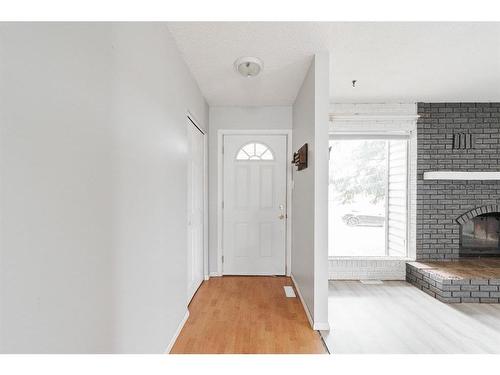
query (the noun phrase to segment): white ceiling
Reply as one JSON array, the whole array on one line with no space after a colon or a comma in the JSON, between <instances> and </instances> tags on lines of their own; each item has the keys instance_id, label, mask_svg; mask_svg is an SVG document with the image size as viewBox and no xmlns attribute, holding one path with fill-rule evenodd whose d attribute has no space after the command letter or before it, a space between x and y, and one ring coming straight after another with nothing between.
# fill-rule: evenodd
<instances>
[{"instance_id":1,"label":"white ceiling","mask_svg":"<svg viewBox=\"0 0 500 375\"><path fill-rule=\"evenodd\" d=\"M312 22L308 23L256 22L187 22L168 24L170 31L209 104L254 106L269 105L289 105L293 103L314 53L323 49L331 52L330 94L332 102L403 102L426 101L432 102L455 101L500 101L500 23L330 23ZM233 63L239 56L257 56L264 62L264 71L257 78L243 78L234 71ZM357 79L356 89L350 82Z\"/></svg>"}]
</instances>

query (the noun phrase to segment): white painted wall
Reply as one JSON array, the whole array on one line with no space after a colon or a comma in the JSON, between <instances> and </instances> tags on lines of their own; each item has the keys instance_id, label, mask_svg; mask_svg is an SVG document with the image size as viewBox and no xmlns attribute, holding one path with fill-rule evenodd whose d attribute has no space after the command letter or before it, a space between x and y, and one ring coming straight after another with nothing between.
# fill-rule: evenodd
<instances>
[{"instance_id":1,"label":"white painted wall","mask_svg":"<svg viewBox=\"0 0 500 375\"><path fill-rule=\"evenodd\" d=\"M217 157L218 147L218 130L222 129L227 130L285 129L291 129L292 125L292 106L243 107L223 107L211 106L209 110L209 217L209 270L212 275L218 274L217 261L217 247L218 249L217 234L218 230L217 223L217 204L218 182L218 161Z\"/></svg>"},{"instance_id":2,"label":"white painted wall","mask_svg":"<svg viewBox=\"0 0 500 375\"><path fill-rule=\"evenodd\" d=\"M187 154L186 111L190 110L204 127L208 121L207 105L178 52L164 23L87 23L0 24L0 353L39 353L164 352L186 312L186 166Z\"/></svg>"},{"instance_id":3,"label":"white painted wall","mask_svg":"<svg viewBox=\"0 0 500 375\"><path fill-rule=\"evenodd\" d=\"M292 210L293 214L292 231L292 275L313 321L314 329L328 329L328 176L328 136L329 74L329 53L320 53L315 55L304 81L293 106L293 149L296 150L304 144L308 142L308 169L293 172L294 186L292 197Z\"/></svg>"},{"instance_id":4,"label":"white painted wall","mask_svg":"<svg viewBox=\"0 0 500 375\"><path fill-rule=\"evenodd\" d=\"M112 57L110 29L105 24L76 26L39 24L0 24L0 130L0 260L0 349L1 353L100 352L111 351L113 332L112 285L112 255L113 179L111 107L111 79L110 72Z\"/></svg>"}]
</instances>

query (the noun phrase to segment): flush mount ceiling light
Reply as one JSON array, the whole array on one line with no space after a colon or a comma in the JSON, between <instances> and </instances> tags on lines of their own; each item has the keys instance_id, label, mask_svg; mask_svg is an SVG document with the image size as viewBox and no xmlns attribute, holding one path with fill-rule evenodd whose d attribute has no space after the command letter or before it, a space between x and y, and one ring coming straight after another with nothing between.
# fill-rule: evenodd
<instances>
[{"instance_id":1,"label":"flush mount ceiling light","mask_svg":"<svg viewBox=\"0 0 500 375\"><path fill-rule=\"evenodd\" d=\"M263 65L261 60L255 57L241 57L235 61L234 64L236 71L245 77L254 77L258 75L261 71L263 69Z\"/></svg>"}]
</instances>

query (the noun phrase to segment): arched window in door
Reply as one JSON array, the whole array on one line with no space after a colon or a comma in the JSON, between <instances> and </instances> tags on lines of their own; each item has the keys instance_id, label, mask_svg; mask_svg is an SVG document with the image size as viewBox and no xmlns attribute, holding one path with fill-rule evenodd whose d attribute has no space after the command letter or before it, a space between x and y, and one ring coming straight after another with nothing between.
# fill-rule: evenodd
<instances>
[{"instance_id":1,"label":"arched window in door","mask_svg":"<svg viewBox=\"0 0 500 375\"><path fill-rule=\"evenodd\" d=\"M256 142L252 142L245 145L239 149L236 156L236 160L246 161L250 161L254 160L259 161L269 161L274 160L274 155L269 147L261 143Z\"/></svg>"}]
</instances>

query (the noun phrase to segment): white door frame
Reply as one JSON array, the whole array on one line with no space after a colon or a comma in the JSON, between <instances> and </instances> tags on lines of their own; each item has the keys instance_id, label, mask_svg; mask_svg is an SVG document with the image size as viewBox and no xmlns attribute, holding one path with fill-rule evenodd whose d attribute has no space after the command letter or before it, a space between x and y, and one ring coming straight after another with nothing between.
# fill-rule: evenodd
<instances>
[{"instance_id":1,"label":"white door frame","mask_svg":"<svg viewBox=\"0 0 500 375\"><path fill-rule=\"evenodd\" d=\"M204 151L203 153L204 157L204 162L203 160L204 168L203 172L204 174L203 199L204 199L203 206L203 217L204 215L203 224L203 269L204 279L209 280L208 248L208 140L207 133L199 124L195 117L188 111L187 111L186 115L188 120L200 131L203 137Z\"/></svg>"},{"instance_id":2,"label":"white door frame","mask_svg":"<svg viewBox=\"0 0 500 375\"><path fill-rule=\"evenodd\" d=\"M286 261L285 268L286 275L290 277L291 271L291 228L292 218L291 191L293 186L292 175L292 129L286 129L240 130L224 129L219 129L217 135L218 139L217 146L217 175L218 181L217 204L217 275L223 276L223 265L222 261L223 251L223 212L222 208L223 194L223 139L224 135L285 135L287 139L287 153L286 158L287 168L286 200L287 204L286 221L286 252L285 257Z\"/></svg>"}]
</instances>

